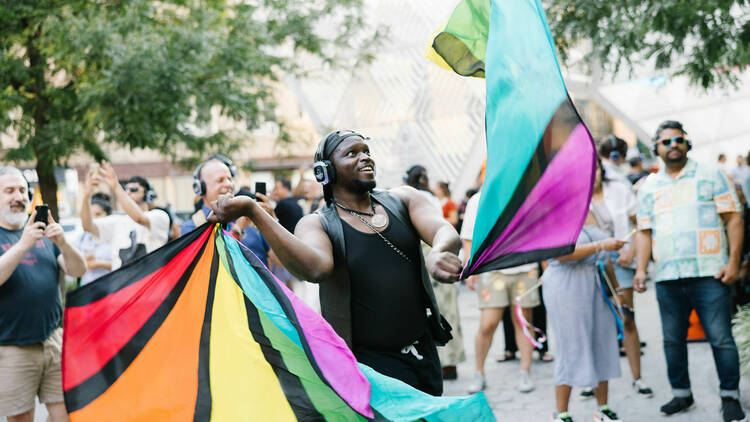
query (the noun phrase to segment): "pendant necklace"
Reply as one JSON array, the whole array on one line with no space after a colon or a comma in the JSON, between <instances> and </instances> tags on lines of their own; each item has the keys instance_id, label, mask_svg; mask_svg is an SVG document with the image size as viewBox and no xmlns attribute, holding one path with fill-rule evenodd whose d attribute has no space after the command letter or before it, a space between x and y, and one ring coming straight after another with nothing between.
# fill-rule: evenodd
<instances>
[{"instance_id":1,"label":"pendant necklace","mask_svg":"<svg viewBox=\"0 0 750 422\"><path fill-rule=\"evenodd\" d=\"M359 215L363 215L371 217L371 223L373 227L380 228L384 227L387 223L387 217L382 214L377 214L375 208L374 204L372 200L370 200L371 210L372 208L372 213L358 211L345 207L336 201L334 201L337 206L346 211Z\"/></svg>"}]
</instances>

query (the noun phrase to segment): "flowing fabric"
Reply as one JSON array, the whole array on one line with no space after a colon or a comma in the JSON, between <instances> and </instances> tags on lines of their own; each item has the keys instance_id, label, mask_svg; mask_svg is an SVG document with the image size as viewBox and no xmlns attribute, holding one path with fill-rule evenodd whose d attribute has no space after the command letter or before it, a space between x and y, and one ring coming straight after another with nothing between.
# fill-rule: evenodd
<instances>
[{"instance_id":1,"label":"flowing fabric","mask_svg":"<svg viewBox=\"0 0 750 422\"><path fill-rule=\"evenodd\" d=\"M274 278L258 258L218 227L206 224L131 264L68 294L65 312L63 360L63 391L71 421L135 420L260 421L320 420L337 421L376 420L410 421L495 420L483 394L464 397L432 397L358 363L346 345L329 324Z\"/></svg>"},{"instance_id":2,"label":"flowing fabric","mask_svg":"<svg viewBox=\"0 0 750 422\"><path fill-rule=\"evenodd\" d=\"M487 0L463 0L457 6L446 25L434 38L427 58L441 57L436 62L466 76L486 77L486 111L487 165L473 238L471 256L461 278L486 271L511 267L571 253L586 216L593 188L596 154L592 138L568 95L556 56L555 47L540 0L491 1Z\"/></svg>"}]
</instances>

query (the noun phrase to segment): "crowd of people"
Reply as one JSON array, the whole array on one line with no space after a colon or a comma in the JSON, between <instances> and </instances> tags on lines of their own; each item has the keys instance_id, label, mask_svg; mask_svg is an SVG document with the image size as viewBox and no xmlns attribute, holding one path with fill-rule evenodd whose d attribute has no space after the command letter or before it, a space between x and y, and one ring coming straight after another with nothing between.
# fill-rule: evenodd
<instances>
[{"instance_id":1,"label":"crowd of people","mask_svg":"<svg viewBox=\"0 0 750 422\"><path fill-rule=\"evenodd\" d=\"M170 211L155 206L156 193L147 179L136 175L122 182L109 162L91 166L81 192L80 216L83 234L71 243L50 214L39 216L30 207L30 186L18 169L0 166L0 413L12 422L33 420L35 398L46 405L52 421L67 421L61 386L62 273L76 278L82 286L133 262L170 241L208 222L226 223L232 235L323 316L350 347L358 361L434 396L442 394L444 380L457 379L457 364L466 360L456 285L469 256L481 191L481 180L456 204L447 181L431 185L425 166L415 165L404 172L402 187L375 189L376 168L365 136L353 131L334 131L321 140L312 164L316 181L302 179L294 190L290 179L278 178L268 196L262 188L235 187L236 169L230 158L218 154L204 160L193 172L194 214L180 222ZM662 322L663 346L673 398L660 409L666 416L687 410L694 404L688 375L686 339L689 314L695 308L712 348L719 378L724 421L742 421L746 417L739 403L739 360L730 325L733 286L740 278L747 205L743 192L750 190L750 169L741 156L736 169L698 163L687 156L691 143L681 123L667 120L654 131L653 151L664 163L656 173L645 170L641 156L627 160L629 172L621 171L628 154L628 143L612 134L598 143L599 156L590 209L573 252L565 256L471 276L464 281L476 294L481 317L474 338L474 368L468 393L477 393L495 381L485 376L485 366L495 332L503 322L506 349L496 360L513 360L518 349L521 367L515 383L522 394L536 389L532 374L533 346L522 330L525 323L551 328L555 336L554 357L543 343L539 361L555 361L555 422L572 422L568 407L573 388L581 388L580 397L597 399L596 421L618 421L617 413L609 407L608 381L621 376L619 356L626 355L634 391L644 399L654 396L641 371L642 344L635 321L634 292L645 292L647 275L654 283ZM510 312L518 298L520 312Z\"/></svg>"}]
</instances>

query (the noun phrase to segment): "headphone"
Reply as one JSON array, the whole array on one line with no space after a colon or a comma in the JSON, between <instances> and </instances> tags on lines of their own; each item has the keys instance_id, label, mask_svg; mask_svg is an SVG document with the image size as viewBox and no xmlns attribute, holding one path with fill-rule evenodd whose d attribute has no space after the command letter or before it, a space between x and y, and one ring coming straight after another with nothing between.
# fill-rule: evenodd
<instances>
[{"instance_id":1,"label":"headphone","mask_svg":"<svg viewBox=\"0 0 750 422\"><path fill-rule=\"evenodd\" d=\"M151 182L146 181L148 186L144 194L144 200L147 204L151 204L158 196L156 192L153 189L150 183Z\"/></svg>"},{"instance_id":2,"label":"headphone","mask_svg":"<svg viewBox=\"0 0 750 422\"><path fill-rule=\"evenodd\" d=\"M32 187L31 186L28 180L25 176L23 172L24 171L20 171L22 177L26 183L27 187L27 191L29 202L32 203L35 192L34 188Z\"/></svg>"},{"instance_id":3,"label":"headphone","mask_svg":"<svg viewBox=\"0 0 750 422\"><path fill-rule=\"evenodd\" d=\"M345 139L352 136L358 136L367 139L360 134L351 130L339 130L330 133L320 142L314 156L313 171L316 181L322 185L326 186L334 183L336 179L336 174L335 167L325 154L326 147L331 143L333 144L331 152Z\"/></svg>"},{"instance_id":4,"label":"headphone","mask_svg":"<svg viewBox=\"0 0 750 422\"><path fill-rule=\"evenodd\" d=\"M200 178L200 174L206 163L213 161L218 161L224 164L229 169L231 177L235 178L237 174L237 170L231 159L224 155L220 154L215 154L197 166L193 173L193 181L192 185L194 193L198 196L204 196L207 190L205 181Z\"/></svg>"},{"instance_id":5,"label":"headphone","mask_svg":"<svg viewBox=\"0 0 750 422\"><path fill-rule=\"evenodd\" d=\"M609 160L613 162L618 162L621 157L621 153L617 149L619 144L618 139L615 135L611 134L607 136L607 141L608 141L612 150L609 154Z\"/></svg>"}]
</instances>

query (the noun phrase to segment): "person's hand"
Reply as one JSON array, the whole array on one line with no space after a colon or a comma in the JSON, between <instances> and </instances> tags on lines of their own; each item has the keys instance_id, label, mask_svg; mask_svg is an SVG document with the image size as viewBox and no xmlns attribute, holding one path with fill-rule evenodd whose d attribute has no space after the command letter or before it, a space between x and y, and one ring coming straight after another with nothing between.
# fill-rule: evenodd
<instances>
[{"instance_id":1,"label":"person's hand","mask_svg":"<svg viewBox=\"0 0 750 422\"><path fill-rule=\"evenodd\" d=\"M212 210L207 219L210 223L228 223L235 220L239 217L248 215L254 201L253 199L247 196L238 196L236 197L231 194L224 194L219 196L218 200L208 204Z\"/></svg>"},{"instance_id":2,"label":"person's hand","mask_svg":"<svg viewBox=\"0 0 750 422\"><path fill-rule=\"evenodd\" d=\"M114 192L119 185L119 181L115 172L110 163L104 161L98 172L101 178L110 188Z\"/></svg>"},{"instance_id":3,"label":"person's hand","mask_svg":"<svg viewBox=\"0 0 750 422\"><path fill-rule=\"evenodd\" d=\"M84 193L86 197L90 197L98 186L101 181L101 177L98 172L98 167L93 169L88 172L85 180L85 184Z\"/></svg>"},{"instance_id":4,"label":"person's hand","mask_svg":"<svg viewBox=\"0 0 750 422\"><path fill-rule=\"evenodd\" d=\"M99 261L96 260L95 256L91 255L87 255L85 259L86 263L88 269L94 270L99 268Z\"/></svg>"},{"instance_id":5,"label":"person's hand","mask_svg":"<svg viewBox=\"0 0 750 422\"><path fill-rule=\"evenodd\" d=\"M62 247L66 242L64 235L64 231L61 225L55 222L52 216L50 211L48 211L48 223L44 231L44 236L48 238L53 242L59 247Z\"/></svg>"},{"instance_id":6,"label":"person's hand","mask_svg":"<svg viewBox=\"0 0 750 422\"><path fill-rule=\"evenodd\" d=\"M632 264L634 257L634 252L632 247L621 252L617 260L616 259L616 264L624 268L628 267Z\"/></svg>"},{"instance_id":7,"label":"person's hand","mask_svg":"<svg viewBox=\"0 0 750 422\"><path fill-rule=\"evenodd\" d=\"M272 217L277 218L274 211L275 205L265 194L256 193L256 201L261 208Z\"/></svg>"},{"instance_id":8,"label":"person's hand","mask_svg":"<svg viewBox=\"0 0 750 422\"><path fill-rule=\"evenodd\" d=\"M613 238L608 238L601 241L600 242L601 247L606 251L615 251L620 249L627 243L624 241Z\"/></svg>"},{"instance_id":9,"label":"person's hand","mask_svg":"<svg viewBox=\"0 0 750 422\"><path fill-rule=\"evenodd\" d=\"M634 276L633 281L633 287L636 292L642 293L647 290L646 283L646 273L643 271L637 270Z\"/></svg>"},{"instance_id":10,"label":"person's hand","mask_svg":"<svg viewBox=\"0 0 750 422\"><path fill-rule=\"evenodd\" d=\"M34 222L36 215L36 211L35 209L29 217L20 239L19 243L24 250L27 251L34 247L37 241L41 240L44 236L44 231L46 224L42 222Z\"/></svg>"},{"instance_id":11,"label":"person's hand","mask_svg":"<svg viewBox=\"0 0 750 422\"><path fill-rule=\"evenodd\" d=\"M466 284L466 285L470 290L474 291L478 282L478 276L476 275L471 275L465 280Z\"/></svg>"},{"instance_id":12,"label":"person's hand","mask_svg":"<svg viewBox=\"0 0 750 422\"><path fill-rule=\"evenodd\" d=\"M449 252L441 252L433 249L426 258L426 266L429 273L435 280L445 283L456 282L458 279L462 270L462 263L456 254Z\"/></svg>"},{"instance_id":13,"label":"person's hand","mask_svg":"<svg viewBox=\"0 0 750 422\"><path fill-rule=\"evenodd\" d=\"M739 270L738 266L730 262L725 265L714 278L718 279L726 285L731 285L736 282L739 278Z\"/></svg>"}]
</instances>

